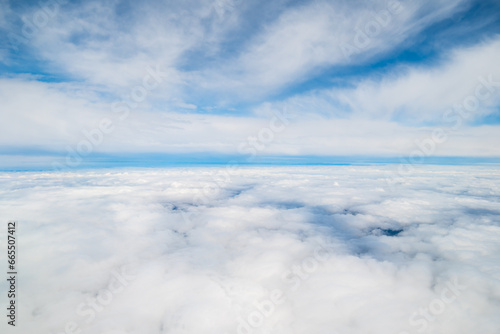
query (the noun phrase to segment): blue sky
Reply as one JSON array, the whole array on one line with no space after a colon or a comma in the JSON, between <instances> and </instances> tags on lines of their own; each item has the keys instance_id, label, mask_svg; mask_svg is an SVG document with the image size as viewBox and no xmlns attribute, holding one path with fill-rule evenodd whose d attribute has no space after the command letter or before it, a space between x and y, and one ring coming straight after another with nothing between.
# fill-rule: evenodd
<instances>
[{"instance_id":1,"label":"blue sky","mask_svg":"<svg viewBox=\"0 0 500 334\"><path fill-rule=\"evenodd\" d=\"M253 161L258 157L325 157L325 162L337 157L433 157L437 156L499 158L500 86L500 3L496 1L284 1L255 1L227 0L205 1L53 1L46 2L28 1L0 1L0 97L0 154L5 166L21 161L46 165L55 162L71 168L101 156L115 157L152 156L206 158L208 163L235 156Z\"/></svg>"}]
</instances>

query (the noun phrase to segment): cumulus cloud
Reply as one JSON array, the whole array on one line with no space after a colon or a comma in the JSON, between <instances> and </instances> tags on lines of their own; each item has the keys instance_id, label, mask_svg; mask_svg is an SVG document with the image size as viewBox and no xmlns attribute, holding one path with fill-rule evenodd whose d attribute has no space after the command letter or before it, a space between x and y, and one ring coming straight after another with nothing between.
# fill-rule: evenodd
<instances>
[{"instance_id":1,"label":"cumulus cloud","mask_svg":"<svg viewBox=\"0 0 500 334\"><path fill-rule=\"evenodd\" d=\"M225 169L208 167L144 170L104 170L67 173L1 173L1 220L18 220L20 278L19 283L19 330L23 333L61 333L78 329L83 333L305 333L465 333L476 332L496 334L500 326L497 315L500 310L498 240L500 236L498 170L493 167L419 167L409 176L389 187L384 176L391 167L336 166L332 167L274 167ZM4 280L0 286L3 291L7 286Z\"/></svg>"}]
</instances>

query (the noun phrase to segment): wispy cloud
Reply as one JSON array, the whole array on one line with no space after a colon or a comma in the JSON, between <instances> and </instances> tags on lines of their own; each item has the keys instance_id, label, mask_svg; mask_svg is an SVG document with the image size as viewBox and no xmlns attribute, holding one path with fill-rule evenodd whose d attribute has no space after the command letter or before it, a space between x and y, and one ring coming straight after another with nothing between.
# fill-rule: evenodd
<instances>
[{"instance_id":1,"label":"wispy cloud","mask_svg":"<svg viewBox=\"0 0 500 334\"><path fill-rule=\"evenodd\" d=\"M265 125L273 111L288 108L300 116L287 133L278 136L265 154L302 154L306 152L322 155L352 153L400 155L424 131L443 124L442 114L474 91L479 77L500 79L495 60L500 52L495 10L487 10L495 3L467 1L376 1L369 4L357 1L226 1L206 2L193 1L173 2L57 2L57 14L49 15L42 4L20 5L3 1L0 28L5 32L1 54L3 74L0 84L2 99L1 147L33 148L62 153L68 145L77 145L85 129L95 127L102 118L114 116L113 107L117 102L130 100L135 88L141 85L148 67L162 68L162 84L147 93L128 120L122 123L95 152L195 152L234 153L239 143ZM465 142L479 143L482 155L497 155L494 146L499 95L495 90L467 122L456 138L441 149L443 155L474 155L478 150ZM50 18L16 49L9 40L9 34L21 34L24 27L39 12ZM464 32L463 21L471 35L461 42ZM355 52L346 55L345 45L354 46ZM350 149L337 143L350 142Z\"/></svg>"}]
</instances>

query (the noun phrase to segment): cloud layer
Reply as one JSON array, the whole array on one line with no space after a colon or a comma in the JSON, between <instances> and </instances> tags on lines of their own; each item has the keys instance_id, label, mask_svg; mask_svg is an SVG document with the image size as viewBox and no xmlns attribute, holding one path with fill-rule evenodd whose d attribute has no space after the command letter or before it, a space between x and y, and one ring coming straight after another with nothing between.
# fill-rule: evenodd
<instances>
[{"instance_id":1,"label":"cloud layer","mask_svg":"<svg viewBox=\"0 0 500 334\"><path fill-rule=\"evenodd\" d=\"M205 167L145 170L104 170L75 173L4 173L0 174L1 220L17 219L20 251L19 326L20 333L61 333L79 329L84 333L310 333L497 333L500 328L500 276L498 239L500 235L498 202L500 198L498 169L493 167L422 167L397 182L386 182L394 167L283 167L226 169Z\"/></svg>"}]
</instances>

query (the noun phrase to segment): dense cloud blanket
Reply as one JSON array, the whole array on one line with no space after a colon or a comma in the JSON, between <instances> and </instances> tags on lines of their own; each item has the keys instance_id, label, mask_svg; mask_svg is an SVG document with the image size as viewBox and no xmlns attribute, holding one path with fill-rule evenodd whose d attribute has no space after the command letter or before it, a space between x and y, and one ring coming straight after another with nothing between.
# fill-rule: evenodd
<instances>
[{"instance_id":1,"label":"dense cloud blanket","mask_svg":"<svg viewBox=\"0 0 500 334\"><path fill-rule=\"evenodd\" d=\"M500 327L500 171L492 167L429 166L416 168L403 176L393 172L394 166L333 166L329 167L253 167L249 168L203 167L139 170L100 170L65 173L0 173L0 217L2 221L17 220L19 249L18 313L16 333L148 334L159 333L268 333L299 334L410 333L499 334ZM0 285L3 297L8 287L3 279Z\"/></svg>"}]
</instances>

